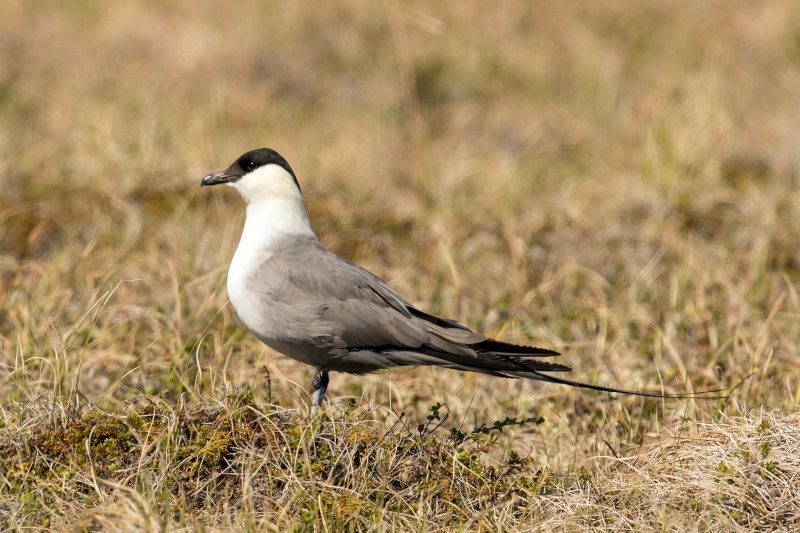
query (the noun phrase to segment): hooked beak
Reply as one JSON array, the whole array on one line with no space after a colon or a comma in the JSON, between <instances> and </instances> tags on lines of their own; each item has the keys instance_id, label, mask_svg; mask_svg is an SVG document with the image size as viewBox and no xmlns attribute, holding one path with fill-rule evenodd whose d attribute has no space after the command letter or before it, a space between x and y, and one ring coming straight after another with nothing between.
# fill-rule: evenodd
<instances>
[{"instance_id":1,"label":"hooked beak","mask_svg":"<svg viewBox=\"0 0 800 533\"><path fill-rule=\"evenodd\" d=\"M241 176L235 176L229 175L224 171L207 175L202 179L201 183L201 187L206 186L211 186L220 184L231 183L237 181Z\"/></svg>"}]
</instances>

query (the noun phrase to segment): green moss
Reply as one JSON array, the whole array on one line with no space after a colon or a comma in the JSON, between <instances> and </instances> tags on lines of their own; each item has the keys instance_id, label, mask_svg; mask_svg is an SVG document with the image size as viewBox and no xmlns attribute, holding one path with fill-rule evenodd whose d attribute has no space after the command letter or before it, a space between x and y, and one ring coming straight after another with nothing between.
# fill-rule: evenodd
<instances>
[{"instance_id":1,"label":"green moss","mask_svg":"<svg viewBox=\"0 0 800 533\"><path fill-rule=\"evenodd\" d=\"M127 457L137 443L136 438L122 417L118 417L98 412L90 412L78 419L67 422L64 426L53 429L36 429L28 443L30 458L35 472L40 476L46 476L49 470L61 471L68 462L73 462L79 466L87 464L90 459L97 470L104 473L119 466L119 460Z\"/></svg>"}]
</instances>

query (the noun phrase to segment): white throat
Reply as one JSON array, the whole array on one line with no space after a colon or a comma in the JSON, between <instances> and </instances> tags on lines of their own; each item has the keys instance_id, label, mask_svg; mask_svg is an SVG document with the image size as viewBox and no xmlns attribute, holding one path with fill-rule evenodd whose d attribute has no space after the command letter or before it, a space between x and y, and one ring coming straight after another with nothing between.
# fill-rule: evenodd
<instances>
[{"instance_id":1,"label":"white throat","mask_svg":"<svg viewBox=\"0 0 800 533\"><path fill-rule=\"evenodd\" d=\"M231 263L228 275L228 292L232 303L238 311L247 298L247 279L271 257L280 241L290 238L316 238L304 208L303 198L292 177L280 167L272 165L266 168L247 175L233 185L240 193L247 203L245 223L240 241Z\"/></svg>"},{"instance_id":2,"label":"white throat","mask_svg":"<svg viewBox=\"0 0 800 533\"><path fill-rule=\"evenodd\" d=\"M249 253L271 250L274 244L286 237L315 237L303 205L302 195L294 196L278 196L260 199L249 203L246 209L246 218L241 239L234 258L242 252Z\"/></svg>"}]
</instances>

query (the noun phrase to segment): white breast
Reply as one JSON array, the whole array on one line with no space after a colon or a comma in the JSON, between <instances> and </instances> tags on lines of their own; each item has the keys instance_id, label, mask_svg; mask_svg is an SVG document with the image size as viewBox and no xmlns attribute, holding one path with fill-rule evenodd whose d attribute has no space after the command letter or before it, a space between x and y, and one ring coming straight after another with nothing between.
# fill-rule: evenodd
<instances>
[{"instance_id":1,"label":"white breast","mask_svg":"<svg viewBox=\"0 0 800 533\"><path fill-rule=\"evenodd\" d=\"M272 255L276 243L288 237L315 237L303 207L302 196L298 195L272 197L250 202L247 208L247 214L242 236L229 268L227 285L230 300L240 317L253 332L259 334L260 311L265 303L265 295L258 294L258 288L250 285L255 270L262 268Z\"/></svg>"}]
</instances>

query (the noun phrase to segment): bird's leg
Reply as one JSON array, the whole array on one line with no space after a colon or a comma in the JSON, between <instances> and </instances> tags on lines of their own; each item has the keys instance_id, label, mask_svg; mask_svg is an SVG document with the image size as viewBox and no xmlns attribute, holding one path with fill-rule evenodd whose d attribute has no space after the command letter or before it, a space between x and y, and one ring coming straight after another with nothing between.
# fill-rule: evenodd
<instances>
[{"instance_id":1,"label":"bird's leg","mask_svg":"<svg viewBox=\"0 0 800 533\"><path fill-rule=\"evenodd\" d=\"M311 416L316 415L317 410L321 405L326 392L329 381L329 377L328 372L317 370L314 376L312 383L314 389L313 396L313 401L311 411Z\"/></svg>"}]
</instances>

